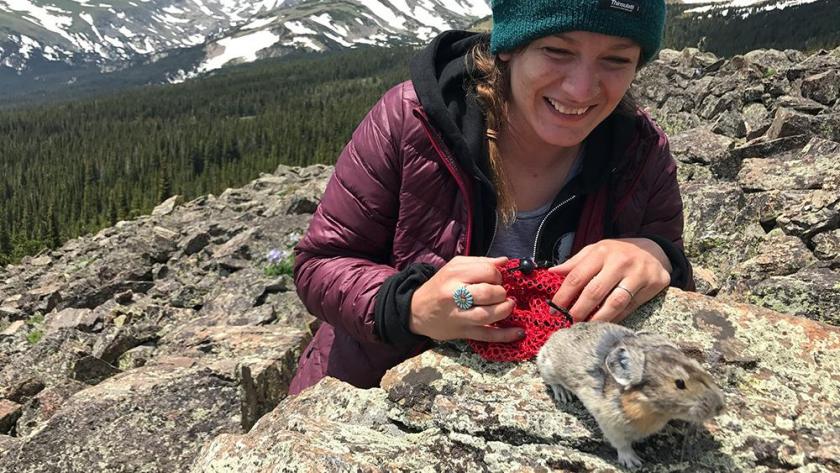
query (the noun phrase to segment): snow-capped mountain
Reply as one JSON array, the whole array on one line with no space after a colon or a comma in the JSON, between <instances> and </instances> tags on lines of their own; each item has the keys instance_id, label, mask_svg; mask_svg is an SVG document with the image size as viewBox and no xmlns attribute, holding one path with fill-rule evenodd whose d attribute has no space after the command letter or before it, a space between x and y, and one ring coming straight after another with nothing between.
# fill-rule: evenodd
<instances>
[{"instance_id":1,"label":"snow-capped mountain","mask_svg":"<svg viewBox=\"0 0 840 473\"><path fill-rule=\"evenodd\" d=\"M14 70L20 75L34 72L34 68L55 65L95 64L104 72L120 68L140 58L147 62L175 50L204 45L204 57L197 64L175 73L175 77L182 78L218 68L226 64L251 61L258 58L281 55L294 50L322 51L362 44L388 44L396 42L424 42L442 30L466 26L490 13L489 0L119 0L0 0L0 70Z\"/></svg>"},{"instance_id":2,"label":"snow-capped mountain","mask_svg":"<svg viewBox=\"0 0 840 473\"><path fill-rule=\"evenodd\" d=\"M267 14L260 14L223 37L208 42L205 48L205 57L193 71L180 71L183 77L212 70L231 63L248 62L258 58L280 56L294 50L324 51L364 45L384 46L400 43L425 43L442 31L455 28L463 28L491 13L488 0L345 0L325 1L303 1L295 5L288 4Z\"/></svg>"},{"instance_id":3,"label":"snow-capped mountain","mask_svg":"<svg viewBox=\"0 0 840 473\"><path fill-rule=\"evenodd\" d=\"M22 73L34 63L63 62L67 64L96 63L104 70L141 55L149 55L168 50L198 45L261 12L271 11L281 6L285 0L136 0L0 0L0 67L11 68Z\"/></svg>"},{"instance_id":4,"label":"snow-capped mountain","mask_svg":"<svg viewBox=\"0 0 840 473\"><path fill-rule=\"evenodd\" d=\"M820 0L683 0L673 3L692 4L698 4L697 7L686 10L686 13L704 13L712 11L722 11L732 9L740 9L742 14L750 14L759 11L782 10L791 6L813 3Z\"/></svg>"}]
</instances>

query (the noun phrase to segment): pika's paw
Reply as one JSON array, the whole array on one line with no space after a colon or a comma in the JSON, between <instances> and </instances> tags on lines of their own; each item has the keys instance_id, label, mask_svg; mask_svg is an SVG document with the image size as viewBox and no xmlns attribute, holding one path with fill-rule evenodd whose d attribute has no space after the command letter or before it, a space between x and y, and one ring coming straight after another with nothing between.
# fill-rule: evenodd
<instances>
[{"instance_id":1,"label":"pika's paw","mask_svg":"<svg viewBox=\"0 0 840 473\"><path fill-rule=\"evenodd\" d=\"M641 460L636 454L632 448L625 449L620 449L617 451L618 455L618 462L626 468L633 469L640 467L642 464Z\"/></svg>"},{"instance_id":2,"label":"pika's paw","mask_svg":"<svg viewBox=\"0 0 840 473\"><path fill-rule=\"evenodd\" d=\"M554 398L557 401L564 404L569 403L573 400L574 396L573 393L561 385L559 384L551 384L550 386L552 390Z\"/></svg>"}]
</instances>

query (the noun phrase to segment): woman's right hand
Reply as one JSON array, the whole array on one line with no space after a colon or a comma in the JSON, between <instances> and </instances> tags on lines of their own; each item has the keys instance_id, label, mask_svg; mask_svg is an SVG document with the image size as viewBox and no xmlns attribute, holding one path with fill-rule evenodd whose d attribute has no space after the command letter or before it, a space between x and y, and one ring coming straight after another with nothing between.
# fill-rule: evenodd
<instances>
[{"instance_id":1,"label":"woman's right hand","mask_svg":"<svg viewBox=\"0 0 840 473\"><path fill-rule=\"evenodd\" d=\"M502 285L502 276L497 266L507 262L508 257L489 258L483 257L457 256L436 272L434 276L416 290L411 301L411 315L408 328L415 334L424 335L436 340L467 339L490 342L511 342L524 337L524 332L518 328L496 328L489 325L510 316L515 303L507 298L505 289ZM467 310L461 310L455 304L453 293L463 285L472 294L474 301L473 307Z\"/></svg>"}]
</instances>

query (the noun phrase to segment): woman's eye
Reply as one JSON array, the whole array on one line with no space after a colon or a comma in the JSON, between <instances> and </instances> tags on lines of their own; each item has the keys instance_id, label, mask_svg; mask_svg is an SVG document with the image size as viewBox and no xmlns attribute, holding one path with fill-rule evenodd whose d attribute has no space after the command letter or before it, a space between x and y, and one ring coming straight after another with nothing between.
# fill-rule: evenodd
<instances>
[{"instance_id":1,"label":"woman's eye","mask_svg":"<svg viewBox=\"0 0 840 473\"><path fill-rule=\"evenodd\" d=\"M606 58L606 60L614 64L619 65L626 65L631 63L631 60L621 57L608 57L610 58Z\"/></svg>"},{"instance_id":2,"label":"woman's eye","mask_svg":"<svg viewBox=\"0 0 840 473\"><path fill-rule=\"evenodd\" d=\"M545 47L545 50L549 53L555 55L568 55L572 53L569 50L557 48L549 47Z\"/></svg>"}]
</instances>

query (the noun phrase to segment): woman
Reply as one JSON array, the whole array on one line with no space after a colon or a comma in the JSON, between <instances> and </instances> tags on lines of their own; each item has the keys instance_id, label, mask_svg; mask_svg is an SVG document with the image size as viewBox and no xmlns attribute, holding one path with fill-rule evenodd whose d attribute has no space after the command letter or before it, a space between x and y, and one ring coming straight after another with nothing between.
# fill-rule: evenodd
<instances>
[{"instance_id":1,"label":"woman","mask_svg":"<svg viewBox=\"0 0 840 473\"><path fill-rule=\"evenodd\" d=\"M691 289L691 268L682 251L682 204L666 136L625 96L639 67L651 59L659 47L665 16L664 1L542 0L502 0L493 2L494 27L491 36L455 31L443 33L411 63L411 80L389 90L363 120L339 158L333 175L307 233L296 248L295 280L298 293L309 310L324 321L301 358L289 392L295 394L328 375L361 387L376 387L387 369L429 347L431 341L464 338L496 342L514 341L522 332L488 326L510 315L514 303L506 298L497 265L514 256L554 262L567 279L553 299L577 320L618 321L669 285Z\"/></svg>"}]
</instances>

